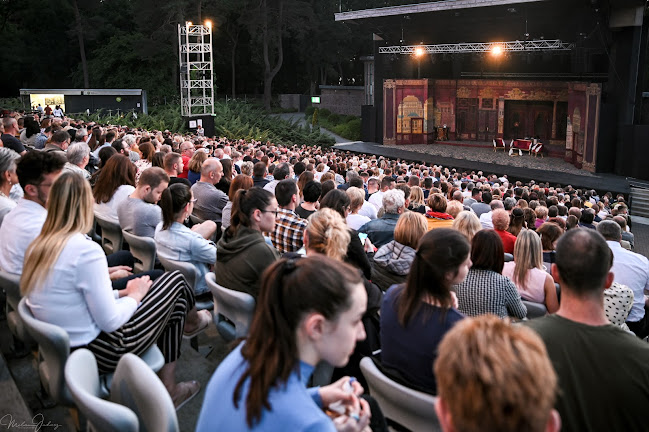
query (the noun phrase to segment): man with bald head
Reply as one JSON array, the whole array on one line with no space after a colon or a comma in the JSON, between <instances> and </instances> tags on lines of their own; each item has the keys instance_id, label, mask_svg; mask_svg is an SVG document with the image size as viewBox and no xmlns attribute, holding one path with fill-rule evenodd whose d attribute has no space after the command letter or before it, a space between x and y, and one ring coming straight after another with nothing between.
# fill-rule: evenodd
<instances>
[{"instance_id":1,"label":"man with bald head","mask_svg":"<svg viewBox=\"0 0 649 432\"><path fill-rule=\"evenodd\" d=\"M179 148L182 158L184 167L182 173L178 175L179 178L183 178L187 179L188 177L189 166L189 162L195 152L195 147L193 143L189 141L186 141L181 144Z\"/></svg>"},{"instance_id":2,"label":"man with bald head","mask_svg":"<svg viewBox=\"0 0 649 432\"><path fill-rule=\"evenodd\" d=\"M222 222L222 211L228 201L228 196L214 186L219 182L223 175L223 168L221 163L215 158L208 158L202 165L200 180L195 183L191 188L195 201L193 213L198 217L204 220L211 220L219 224Z\"/></svg>"}]
</instances>

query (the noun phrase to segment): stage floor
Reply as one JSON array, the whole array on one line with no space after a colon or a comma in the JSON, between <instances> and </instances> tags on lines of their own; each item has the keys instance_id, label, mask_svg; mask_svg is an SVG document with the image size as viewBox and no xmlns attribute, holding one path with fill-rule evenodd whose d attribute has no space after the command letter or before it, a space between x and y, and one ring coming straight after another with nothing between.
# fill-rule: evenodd
<instances>
[{"instance_id":1,"label":"stage floor","mask_svg":"<svg viewBox=\"0 0 649 432\"><path fill-rule=\"evenodd\" d=\"M494 152L493 147L476 145L475 141L468 145L451 145L447 141L443 144L385 146L374 143L362 142L336 144L336 149L403 159L410 161L422 161L460 170L482 171L486 174L507 175L510 180L545 182L599 190L597 191L630 194L630 188L626 177L609 174L595 174L579 169L559 158L547 157L535 157L523 152L523 156L509 156L507 152L500 151Z\"/></svg>"}]
</instances>

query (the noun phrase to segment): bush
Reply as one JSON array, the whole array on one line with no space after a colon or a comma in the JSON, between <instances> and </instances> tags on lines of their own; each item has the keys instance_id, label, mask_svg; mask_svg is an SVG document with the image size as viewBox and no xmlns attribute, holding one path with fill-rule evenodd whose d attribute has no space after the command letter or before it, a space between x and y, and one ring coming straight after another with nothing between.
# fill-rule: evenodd
<instances>
[{"instance_id":1,"label":"bush","mask_svg":"<svg viewBox=\"0 0 649 432\"><path fill-rule=\"evenodd\" d=\"M328 117L328 122L333 126L335 126L341 124L343 119L341 115L335 113L331 113Z\"/></svg>"},{"instance_id":2,"label":"bush","mask_svg":"<svg viewBox=\"0 0 649 432\"><path fill-rule=\"evenodd\" d=\"M318 109L320 119L321 118L327 118L332 114L331 111L325 108L326 109Z\"/></svg>"},{"instance_id":3,"label":"bush","mask_svg":"<svg viewBox=\"0 0 649 432\"><path fill-rule=\"evenodd\" d=\"M314 106L308 106L305 110L305 116L307 117L311 117L316 109Z\"/></svg>"},{"instance_id":4,"label":"bush","mask_svg":"<svg viewBox=\"0 0 649 432\"><path fill-rule=\"evenodd\" d=\"M361 140L361 118L354 118L350 121L333 127L333 132L338 135L342 137L353 141L357 141Z\"/></svg>"}]
</instances>

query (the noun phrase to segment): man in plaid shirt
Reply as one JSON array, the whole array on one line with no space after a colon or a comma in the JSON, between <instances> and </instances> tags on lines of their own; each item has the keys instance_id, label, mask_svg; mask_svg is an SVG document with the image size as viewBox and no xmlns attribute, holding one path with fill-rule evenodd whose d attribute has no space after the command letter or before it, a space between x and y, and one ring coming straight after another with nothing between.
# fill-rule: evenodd
<instances>
[{"instance_id":1,"label":"man in plaid shirt","mask_svg":"<svg viewBox=\"0 0 649 432\"><path fill-rule=\"evenodd\" d=\"M285 179L278 183L275 190L275 194L279 207L276 216L275 230L269 234L273 244L280 254L291 252L295 252L303 246L303 237L304 231L307 225L307 220L299 217L294 211L297 205L297 195L298 191L296 182L291 179Z\"/></svg>"}]
</instances>

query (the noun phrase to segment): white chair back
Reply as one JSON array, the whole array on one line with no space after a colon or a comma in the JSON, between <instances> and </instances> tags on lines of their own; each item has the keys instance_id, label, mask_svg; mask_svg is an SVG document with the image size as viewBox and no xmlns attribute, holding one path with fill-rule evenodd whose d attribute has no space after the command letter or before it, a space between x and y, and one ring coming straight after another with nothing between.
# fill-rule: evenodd
<instances>
[{"instance_id":1,"label":"white chair back","mask_svg":"<svg viewBox=\"0 0 649 432\"><path fill-rule=\"evenodd\" d=\"M371 396L375 399L380 406L386 419L393 421L412 431L442 431L434 407L437 399L436 397L407 387L396 382L382 373L370 357L364 357L360 363L361 370L368 384Z\"/></svg>"}]
</instances>

